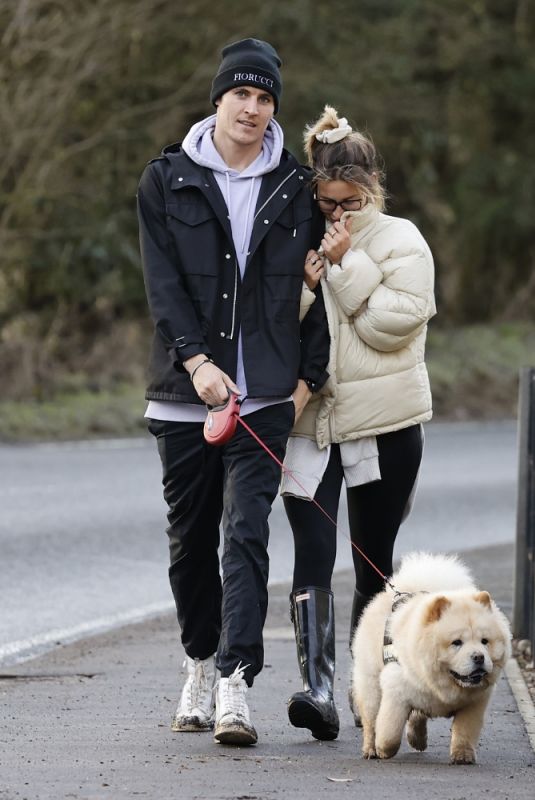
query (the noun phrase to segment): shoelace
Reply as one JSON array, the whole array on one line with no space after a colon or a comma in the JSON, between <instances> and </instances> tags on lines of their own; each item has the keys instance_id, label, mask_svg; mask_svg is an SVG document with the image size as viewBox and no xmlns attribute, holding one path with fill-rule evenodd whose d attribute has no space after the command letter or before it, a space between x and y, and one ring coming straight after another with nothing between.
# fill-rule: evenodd
<instances>
[{"instance_id":1,"label":"shoelace","mask_svg":"<svg viewBox=\"0 0 535 800\"><path fill-rule=\"evenodd\" d=\"M248 718L248 708L244 698L248 687L244 683L244 674L245 670L249 665L242 666L240 662L233 672L221 686L223 694L223 701L226 714L229 712L245 718Z\"/></svg>"},{"instance_id":2,"label":"shoelace","mask_svg":"<svg viewBox=\"0 0 535 800\"><path fill-rule=\"evenodd\" d=\"M202 700L202 695L210 691L208 685L208 679L203 662L199 660L200 661L195 661L195 669L194 674L190 674L186 683L187 693L187 701L190 708L198 707L199 703L199 700ZM187 666L187 660L185 660L183 666Z\"/></svg>"}]
</instances>

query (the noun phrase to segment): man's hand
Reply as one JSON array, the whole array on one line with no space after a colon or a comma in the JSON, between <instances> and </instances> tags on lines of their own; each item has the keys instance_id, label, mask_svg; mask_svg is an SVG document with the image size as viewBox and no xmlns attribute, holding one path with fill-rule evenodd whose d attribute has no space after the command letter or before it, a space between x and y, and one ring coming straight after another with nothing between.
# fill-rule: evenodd
<instances>
[{"instance_id":1,"label":"man's hand","mask_svg":"<svg viewBox=\"0 0 535 800\"><path fill-rule=\"evenodd\" d=\"M295 407L295 418L294 425L298 421L302 413L312 394L312 393L303 379L299 379L297 386L292 395Z\"/></svg>"},{"instance_id":2,"label":"man's hand","mask_svg":"<svg viewBox=\"0 0 535 800\"><path fill-rule=\"evenodd\" d=\"M350 234L348 229L351 223L351 219L349 218L343 223L338 221L333 223L321 241L321 245L326 256L332 264L339 264L344 254L350 249L351 241Z\"/></svg>"},{"instance_id":3,"label":"man's hand","mask_svg":"<svg viewBox=\"0 0 535 800\"><path fill-rule=\"evenodd\" d=\"M214 364L207 360L206 354L200 354L184 361L184 367L191 376L196 367L199 367L196 371L192 382L197 394L204 403L211 406L223 405L227 400L229 391L239 395L241 391L228 375L221 370Z\"/></svg>"}]
</instances>

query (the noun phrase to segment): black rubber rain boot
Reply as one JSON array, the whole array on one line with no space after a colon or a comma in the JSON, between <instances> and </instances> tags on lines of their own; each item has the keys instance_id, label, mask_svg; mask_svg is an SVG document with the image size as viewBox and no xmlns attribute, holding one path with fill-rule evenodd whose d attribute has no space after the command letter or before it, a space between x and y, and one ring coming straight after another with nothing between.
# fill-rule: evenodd
<instances>
[{"instance_id":1,"label":"black rubber rain boot","mask_svg":"<svg viewBox=\"0 0 535 800\"><path fill-rule=\"evenodd\" d=\"M335 666L335 632L333 595L331 591L312 587L308 587L294 592L290 595L291 615L294 625L298 659L304 690L292 695L288 702L288 714L291 724L296 727L310 729L313 737L319 740L333 740L339 735L339 720L333 697L333 689Z\"/></svg>"},{"instance_id":2,"label":"black rubber rain boot","mask_svg":"<svg viewBox=\"0 0 535 800\"><path fill-rule=\"evenodd\" d=\"M367 605L373 597L361 593L357 588L354 593L351 616L349 642L350 651L352 648L352 644L355 632L362 614ZM362 727L361 719L353 703L352 687L350 685L348 692L349 705L354 718L355 726Z\"/></svg>"}]
</instances>

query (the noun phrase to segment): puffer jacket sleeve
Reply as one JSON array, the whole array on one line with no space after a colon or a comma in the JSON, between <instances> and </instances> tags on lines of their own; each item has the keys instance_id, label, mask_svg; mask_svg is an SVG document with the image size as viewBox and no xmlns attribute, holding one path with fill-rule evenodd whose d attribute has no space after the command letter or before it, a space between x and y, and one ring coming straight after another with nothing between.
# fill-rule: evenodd
<instances>
[{"instance_id":1,"label":"puffer jacket sleeve","mask_svg":"<svg viewBox=\"0 0 535 800\"><path fill-rule=\"evenodd\" d=\"M342 260L341 267L332 267L329 277L329 282L337 302L346 315L351 317L357 334L364 342L378 351L391 352L407 346L418 334L436 312L434 297L434 269L432 255L424 239L409 222L414 234L408 237L406 229L398 244L390 245L386 253L376 252L379 259L376 263L371 256L363 251L348 251Z\"/></svg>"},{"instance_id":2,"label":"puffer jacket sleeve","mask_svg":"<svg viewBox=\"0 0 535 800\"><path fill-rule=\"evenodd\" d=\"M348 316L354 315L368 299L372 293L382 281L383 274L380 268L364 250L353 250L349 249L343 257L341 263L332 265L327 277L327 281L334 297L341 310Z\"/></svg>"},{"instance_id":3,"label":"puffer jacket sleeve","mask_svg":"<svg viewBox=\"0 0 535 800\"><path fill-rule=\"evenodd\" d=\"M170 355L176 369L180 371L184 370L183 361L197 354L204 353L210 356L210 351L202 333L191 299L176 263L176 258L166 226L162 179L157 161L148 165L143 173L137 193L137 204L142 262L146 291L151 313L157 331Z\"/></svg>"}]
</instances>

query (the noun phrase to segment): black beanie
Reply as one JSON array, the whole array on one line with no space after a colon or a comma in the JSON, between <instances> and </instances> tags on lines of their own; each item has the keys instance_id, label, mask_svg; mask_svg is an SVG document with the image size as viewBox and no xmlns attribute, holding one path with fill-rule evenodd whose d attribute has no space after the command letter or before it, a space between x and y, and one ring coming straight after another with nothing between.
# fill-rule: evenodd
<instances>
[{"instance_id":1,"label":"black beanie","mask_svg":"<svg viewBox=\"0 0 535 800\"><path fill-rule=\"evenodd\" d=\"M274 97L275 113L278 111L280 98L282 91L282 84L279 69L282 63L276 51L269 43L256 39L249 38L227 45L222 51L222 61L212 84L210 99L213 104L224 93L234 87L245 85L250 85L266 91Z\"/></svg>"}]
</instances>

